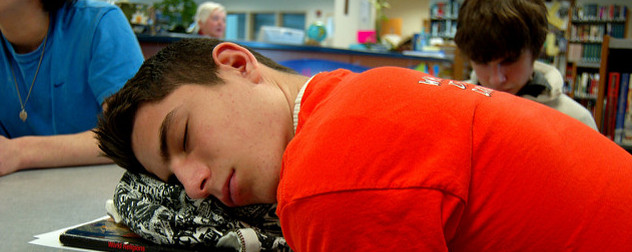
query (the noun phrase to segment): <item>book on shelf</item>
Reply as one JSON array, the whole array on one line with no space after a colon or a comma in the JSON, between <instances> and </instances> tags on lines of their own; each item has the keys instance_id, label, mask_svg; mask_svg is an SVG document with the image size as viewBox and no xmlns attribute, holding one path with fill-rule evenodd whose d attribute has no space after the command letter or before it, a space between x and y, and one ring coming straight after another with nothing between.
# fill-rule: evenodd
<instances>
[{"instance_id":1,"label":"book on shelf","mask_svg":"<svg viewBox=\"0 0 632 252\"><path fill-rule=\"evenodd\" d=\"M569 43L568 48L568 52L567 61L570 62L578 62L581 60L582 54L582 44L576 43Z\"/></svg>"},{"instance_id":2,"label":"book on shelf","mask_svg":"<svg viewBox=\"0 0 632 252\"><path fill-rule=\"evenodd\" d=\"M594 3L583 3L585 4L580 4L573 10L572 15L573 19L580 20L597 20L606 21L613 20L617 21L624 20L627 14L627 5L611 4L603 4L605 5Z\"/></svg>"},{"instance_id":3,"label":"book on shelf","mask_svg":"<svg viewBox=\"0 0 632 252\"><path fill-rule=\"evenodd\" d=\"M586 44L582 47L584 48L584 52L582 56L582 61L585 62L589 62L596 63L600 61L601 55L601 45L599 44Z\"/></svg>"},{"instance_id":4,"label":"book on shelf","mask_svg":"<svg viewBox=\"0 0 632 252\"><path fill-rule=\"evenodd\" d=\"M625 30L625 23L607 23L606 25L606 29L605 33L611 36L611 37L620 38L624 38Z\"/></svg>"},{"instance_id":5,"label":"book on shelf","mask_svg":"<svg viewBox=\"0 0 632 252\"><path fill-rule=\"evenodd\" d=\"M581 42L588 43L586 42L600 43L604 35L609 35L612 37L623 38L625 33L625 23L614 23L592 24L585 24L581 23L579 24L572 24L570 27L570 34L569 39L574 42Z\"/></svg>"},{"instance_id":6,"label":"book on shelf","mask_svg":"<svg viewBox=\"0 0 632 252\"><path fill-rule=\"evenodd\" d=\"M620 82L620 73L616 72L610 72L608 75L608 80L606 102L603 125L602 130L605 135L612 140L614 140L614 133L616 117L617 100L618 98Z\"/></svg>"},{"instance_id":7,"label":"book on shelf","mask_svg":"<svg viewBox=\"0 0 632 252\"><path fill-rule=\"evenodd\" d=\"M432 18L436 19L445 18L455 18L455 20L458 15L458 12L460 5L459 1L454 0L451 0L447 1L441 1L431 4L430 13Z\"/></svg>"},{"instance_id":8,"label":"book on shelf","mask_svg":"<svg viewBox=\"0 0 632 252\"><path fill-rule=\"evenodd\" d=\"M582 44L578 43L569 43L568 50L568 62L587 63L599 63L601 56L601 44L597 43L586 43Z\"/></svg>"},{"instance_id":9,"label":"book on shelf","mask_svg":"<svg viewBox=\"0 0 632 252\"><path fill-rule=\"evenodd\" d=\"M620 78L619 91L617 101L617 106L615 116L614 142L619 143L622 142L624 118L627 102L627 96L629 85L629 73L621 73Z\"/></svg>"},{"instance_id":10,"label":"book on shelf","mask_svg":"<svg viewBox=\"0 0 632 252\"><path fill-rule=\"evenodd\" d=\"M577 83L574 95L574 97L582 99L587 99L596 98L598 90L599 74L597 73L593 73L583 72L577 76L575 83Z\"/></svg>"},{"instance_id":11,"label":"book on shelf","mask_svg":"<svg viewBox=\"0 0 632 252\"><path fill-rule=\"evenodd\" d=\"M617 126L620 128L618 132L615 131L615 142L624 145L632 145L632 81L632 73L626 73L622 74L621 81L621 85L625 90L627 86L627 93L623 94L625 102L618 104L623 107L620 118L618 118Z\"/></svg>"},{"instance_id":12,"label":"book on shelf","mask_svg":"<svg viewBox=\"0 0 632 252\"><path fill-rule=\"evenodd\" d=\"M143 238L134 233L125 225L115 223L111 218L104 218L73 228L69 229L59 235L59 240L65 246L103 251L141 251L150 252L155 251L174 252L179 251L186 252L195 251L195 250L187 248L164 245L154 243Z\"/></svg>"}]
</instances>

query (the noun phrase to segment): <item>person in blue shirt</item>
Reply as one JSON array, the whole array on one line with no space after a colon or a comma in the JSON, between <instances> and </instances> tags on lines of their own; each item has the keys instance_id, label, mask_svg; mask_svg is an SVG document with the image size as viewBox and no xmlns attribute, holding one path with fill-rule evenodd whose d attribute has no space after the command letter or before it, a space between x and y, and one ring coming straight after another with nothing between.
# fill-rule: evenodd
<instances>
[{"instance_id":1,"label":"person in blue shirt","mask_svg":"<svg viewBox=\"0 0 632 252\"><path fill-rule=\"evenodd\" d=\"M0 5L0 176L24 169L98 164L112 162L100 154L92 129L95 127L105 99L118 90L134 75L144 60L139 44L123 12L117 7L108 3L89 0L3 0Z\"/></svg>"}]
</instances>

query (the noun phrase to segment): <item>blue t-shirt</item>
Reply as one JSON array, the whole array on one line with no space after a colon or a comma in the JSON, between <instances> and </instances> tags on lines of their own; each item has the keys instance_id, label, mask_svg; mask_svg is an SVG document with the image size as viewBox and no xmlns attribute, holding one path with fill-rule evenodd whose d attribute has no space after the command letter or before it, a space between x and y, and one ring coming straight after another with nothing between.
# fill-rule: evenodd
<instances>
[{"instance_id":1,"label":"blue t-shirt","mask_svg":"<svg viewBox=\"0 0 632 252\"><path fill-rule=\"evenodd\" d=\"M137 71L144 59L138 42L127 20L121 10L116 6L102 2L80 0L70 6L66 5L50 16L50 24L45 47L43 42L35 51L24 54L17 54L10 43L1 33L0 69L0 134L12 138L28 135L50 135L76 133L95 128L98 115L102 110L102 104L107 97L120 89ZM23 122L19 116L21 109L14 77L28 116L27 120ZM30 95L28 95L43 49L44 53L39 71Z\"/></svg>"}]
</instances>

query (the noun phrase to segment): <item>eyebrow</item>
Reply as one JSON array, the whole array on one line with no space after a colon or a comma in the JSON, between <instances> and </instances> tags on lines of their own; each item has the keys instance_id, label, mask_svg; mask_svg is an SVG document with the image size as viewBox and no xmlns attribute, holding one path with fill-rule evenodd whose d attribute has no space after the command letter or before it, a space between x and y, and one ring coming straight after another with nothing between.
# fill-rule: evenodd
<instances>
[{"instance_id":1,"label":"eyebrow","mask_svg":"<svg viewBox=\"0 0 632 252\"><path fill-rule=\"evenodd\" d=\"M167 138L168 133L172 125L174 120L174 116L177 109L177 108L167 114L164 119L161 125L160 130L160 149L161 157L163 158L163 162L167 162L171 159L170 158L168 151Z\"/></svg>"}]
</instances>

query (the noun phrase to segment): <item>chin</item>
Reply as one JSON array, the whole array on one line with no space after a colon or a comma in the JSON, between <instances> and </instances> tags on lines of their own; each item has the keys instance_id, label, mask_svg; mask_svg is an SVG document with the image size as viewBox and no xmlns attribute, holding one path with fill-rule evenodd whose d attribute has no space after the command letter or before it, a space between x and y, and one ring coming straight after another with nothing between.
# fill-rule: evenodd
<instances>
[{"instance_id":1,"label":"chin","mask_svg":"<svg viewBox=\"0 0 632 252\"><path fill-rule=\"evenodd\" d=\"M276 190L274 194L258 195L260 197L254 197L250 198L249 202L245 203L244 202L240 202L240 203L244 203L243 205L262 204L272 204L276 203Z\"/></svg>"}]
</instances>

